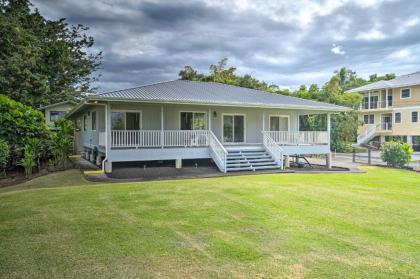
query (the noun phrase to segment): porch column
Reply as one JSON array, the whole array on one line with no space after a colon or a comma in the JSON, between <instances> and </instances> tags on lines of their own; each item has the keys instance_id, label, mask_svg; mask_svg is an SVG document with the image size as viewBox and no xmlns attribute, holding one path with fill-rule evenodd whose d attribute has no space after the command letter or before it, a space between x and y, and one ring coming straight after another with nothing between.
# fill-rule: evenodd
<instances>
[{"instance_id":1,"label":"porch column","mask_svg":"<svg viewBox=\"0 0 420 279\"><path fill-rule=\"evenodd\" d=\"M411 146L412 148L413 146L412 137L413 136L409 135L407 137L407 144Z\"/></svg>"},{"instance_id":2,"label":"porch column","mask_svg":"<svg viewBox=\"0 0 420 279\"><path fill-rule=\"evenodd\" d=\"M164 108L162 104L161 107L161 127L160 140L161 148L164 148Z\"/></svg>"},{"instance_id":3,"label":"porch column","mask_svg":"<svg viewBox=\"0 0 420 279\"><path fill-rule=\"evenodd\" d=\"M388 108L388 102L389 88L386 88L386 95L385 100L386 98L385 103L386 104L385 107Z\"/></svg>"},{"instance_id":4,"label":"porch column","mask_svg":"<svg viewBox=\"0 0 420 279\"><path fill-rule=\"evenodd\" d=\"M329 112L327 115L327 125L328 141L328 147L330 148L331 132L331 115Z\"/></svg>"},{"instance_id":5,"label":"porch column","mask_svg":"<svg viewBox=\"0 0 420 279\"><path fill-rule=\"evenodd\" d=\"M298 111L296 114L296 131L299 132L300 130L300 120L299 122L300 118L300 114Z\"/></svg>"},{"instance_id":6,"label":"porch column","mask_svg":"<svg viewBox=\"0 0 420 279\"><path fill-rule=\"evenodd\" d=\"M212 118L211 114L211 110L209 107L208 114L208 130L211 131L211 116Z\"/></svg>"},{"instance_id":7,"label":"porch column","mask_svg":"<svg viewBox=\"0 0 420 279\"><path fill-rule=\"evenodd\" d=\"M371 92L369 89L368 94L368 109L372 108L371 107Z\"/></svg>"},{"instance_id":8,"label":"porch column","mask_svg":"<svg viewBox=\"0 0 420 279\"><path fill-rule=\"evenodd\" d=\"M105 129L106 137L105 148L106 152L104 161L103 170L107 173L111 173L112 171L112 161L111 161L109 156L112 145L112 133L111 112L111 108L109 102L108 102L105 107Z\"/></svg>"},{"instance_id":9,"label":"porch column","mask_svg":"<svg viewBox=\"0 0 420 279\"><path fill-rule=\"evenodd\" d=\"M332 166L332 156L331 152L327 154L326 155L326 166L329 170Z\"/></svg>"}]
</instances>

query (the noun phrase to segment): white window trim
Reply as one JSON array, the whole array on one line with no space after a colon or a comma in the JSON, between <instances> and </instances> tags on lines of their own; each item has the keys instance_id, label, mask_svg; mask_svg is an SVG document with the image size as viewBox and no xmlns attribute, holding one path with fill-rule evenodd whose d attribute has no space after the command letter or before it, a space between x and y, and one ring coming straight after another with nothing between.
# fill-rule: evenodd
<instances>
[{"instance_id":1,"label":"white window trim","mask_svg":"<svg viewBox=\"0 0 420 279\"><path fill-rule=\"evenodd\" d=\"M91 123L90 124L91 131L95 131L97 130L97 126L98 122L97 124L98 115L97 111L93 110L95 111L91 111L90 116ZM95 119L96 117L95 122L96 122L95 125L95 129L92 129L93 123L93 113L95 113Z\"/></svg>"},{"instance_id":2,"label":"white window trim","mask_svg":"<svg viewBox=\"0 0 420 279\"><path fill-rule=\"evenodd\" d=\"M400 99L407 99L411 99L412 95L411 88L402 88L400 90ZM407 90L408 89L410 94L410 95L409 97L405 97L403 98L402 96L402 92L403 90Z\"/></svg>"},{"instance_id":3,"label":"white window trim","mask_svg":"<svg viewBox=\"0 0 420 279\"><path fill-rule=\"evenodd\" d=\"M271 117L284 117L288 119L288 128L287 132L291 131L290 130L290 115L282 115L274 114L270 114L269 117L269 125L268 129L269 127L268 131L270 131L271 125Z\"/></svg>"},{"instance_id":4,"label":"white window trim","mask_svg":"<svg viewBox=\"0 0 420 279\"><path fill-rule=\"evenodd\" d=\"M418 111L410 111L410 123L414 123L415 124L420 123L420 112ZM417 122L413 122L412 120L413 120L412 114L413 112L417 112Z\"/></svg>"},{"instance_id":5,"label":"white window trim","mask_svg":"<svg viewBox=\"0 0 420 279\"><path fill-rule=\"evenodd\" d=\"M229 145L242 144L246 143L247 142L246 131L246 126L247 128L246 121L246 114L242 113L222 113L221 120L221 137L222 143ZM236 116L236 115L240 116L244 116L244 141L242 142L226 142L224 141L224 137L223 120L225 115L232 116ZM234 133L234 128L233 131Z\"/></svg>"},{"instance_id":6,"label":"white window trim","mask_svg":"<svg viewBox=\"0 0 420 279\"><path fill-rule=\"evenodd\" d=\"M393 119L393 123L396 124L402 124L403 120L403 115L401 111L396 111L398 112L394 112ZM400 122L396 122L396 114L399 113L400 115Z\"/></svg>"},{"instance_id":7,"label":"white window trim","mask_svg":"<svg viewBox=\"0 0 420 279\"><path fill-rule=\"evenodd\" d=\"M114 131L112 128L112 113L115 112L120 112L124 113L124 130L126 130L126 113L129 112L139 113L140 114L139 129L142 130L143 128L142 122L143 118L143 115L142 110L111 110L111 130Z\"/></svg>"},{"instance_id":8,"label":"white window trim","mask_svg":"<svg viewBox=\"0 0 420 279\"><path fill-rule=\"evenodd\" d=\"M193 113L193 119L194 117L194 113L204 113L205 123L205 129L203 130L208 130L208 119L207 112L205 111L194 111L186 110L182 110L178 112L180 113L179 114L178 129L181 130L181 113ZM200 130L195 130L198 131L202 131Z\"/></svg>"}]
</instances>

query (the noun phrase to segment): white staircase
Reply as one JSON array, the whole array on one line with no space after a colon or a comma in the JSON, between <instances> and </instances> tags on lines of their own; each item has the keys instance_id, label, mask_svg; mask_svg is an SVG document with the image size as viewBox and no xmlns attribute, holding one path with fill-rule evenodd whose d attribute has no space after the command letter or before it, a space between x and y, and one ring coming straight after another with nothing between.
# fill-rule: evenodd
<instances>
[{"instance_id":1,"label":"white staircase","mask_svg":"<svg viewBox=\"0 0 420 279\"><path fill-rule=\"evenodd\" d=\"M226 161L226 171L241 171L248 170L254 171L259 170L280 169L281 167L264 148L256 148L251 150L228 150Z\"/></svg>"},{"instance_id":2,"label":"white staircase","mask_svg":"<svg viewBox=\"0 0 420 279\"><path fill-rule=\"evenodd\" d=\"M380 128L380 124L376 124L378 125L372 125L365 130L363 134L358 135L357 140L357 145L359 146L365 144L366 144L373 138L374 138L377 133L378 129Z\"/></svg>"}]
</instances>

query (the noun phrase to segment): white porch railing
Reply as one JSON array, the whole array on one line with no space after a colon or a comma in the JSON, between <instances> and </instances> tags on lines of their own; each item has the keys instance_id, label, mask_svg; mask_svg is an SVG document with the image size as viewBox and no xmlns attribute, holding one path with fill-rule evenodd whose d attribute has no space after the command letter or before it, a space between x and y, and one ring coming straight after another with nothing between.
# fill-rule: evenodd
<instances>
[{"instance_id":1,"label":"white porch railing","mask_svg":"<svg viewBox=\"0 0 420 279\"><path fill-rule=\"evenodd\" d=\"M271 137L269 132L265 131L262 132L263 138L263 144L265 148L280 167L283 169L283 150Z\"/></svg>"},{"instance_id":2,"label":"white porch railing","mask_svg":"<svg viewBox=\"0 0 420 279\"><path fill-rule=\"evenodd\" d=\"M306 145L325 144L329 144L329 136L327 131L301 131L297 132L279 131L267 131L263 132L268 134L277 144L284 145Z\"/></svg>"},{"instance_id":3,"label":"white porch railing","mask_svg":"<svg viewBox=\"0 0 420 279\"><path fill-rule=\"evenodd\" d=\"M218 167L220 171L225 172L226 172L227 151L217 138L212 131L209 131L209 135L208 139L210 152L211 157Z\"/></svg>"},{"instance_id":4,"label":"white porch railing","mask_svg":"<svg viewBox=\"0 0 420 279\"><path fill-rule=\"evenodd\" d=\"M163 130L165 131L157 130L112 130L111 137L112 147L130 148L151 147L191 147L208 146L208 130ZM163 141L161 140L163 135Z\"/></svg>"},{"instance_id":5,"label":"white porch railing","mask_svg":"<svg viewBox=\"0 0 420 279\"><path fill-rule=\"evenodd\" d=\"M373 138L377 131L377 130L380 126L380 124L371 124L373 125L369 125L364 132L358 135L357 140L357 144L361 144L365 143L371 139L372 138Z\"/></svg>"}]
</instances>

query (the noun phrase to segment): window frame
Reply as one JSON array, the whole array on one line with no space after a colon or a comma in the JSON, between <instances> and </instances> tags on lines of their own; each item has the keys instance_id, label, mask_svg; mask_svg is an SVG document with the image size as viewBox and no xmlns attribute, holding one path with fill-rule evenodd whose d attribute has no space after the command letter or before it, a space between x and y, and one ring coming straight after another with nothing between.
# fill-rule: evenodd
<instances>
[{"instance_id":1,"label":"window frame","mask_svg":"<svg viewBox=\"0 0 420 279\"><path fill-rule=\"evenodd\" d=\"M83 117L83 121L82 119L83 123L83 131L87 131L87 114L84 114Z\"/></svg>"},{"instance_id":2,"label":"window frame","mask_svg":"<svg viewBox=\"0 0 420 279\"><path fill-rule=\"evenodd\" d=\"M399 112L394 112L394 118L393 116L394 120L394 124L401 124L402 122L402 112L398 111ZM400 121L398 122L395 120L397 119L396 116L398 113L400 116Z\"/></svg>"},{"instance_id":3,"label":"window frame","mask_svg":"<svg viewBox=\"0 0 420 279\"><path fill-rule=\"evenodd\" d=\"M221 116L221 140L222 140L221 142L227 145L234 145L247 143L247 121L246 117L247 118L245 113L232 113L226 112L228 113L222 113ZM229 116L233 116L233 118L236 116L243 116L244 118L244 138L243 142L228 142L224 141L224 118L225 115ZM234 136L234 127L233 129L233 138ZM234 118L233 120L233 127L234 125Z\"/></svg>"},{"instance_id":4,"label":"window frame","mask_svg":"<svg viewBox=\"0 0 420 279\"><path fill-rule=\"evenodd\" d=\"M376 121L376 119L375 114L371 113L369 114L364 114L363 117L363 121L365 125L374 125ZM373 116L373 123L370 123L370 116ZM366 115L368 119L368 123L366 123L364 118L365 118Z\"/></svg>"},{"instance_id":5,"label":"window frame","mask_svg":"<svg viewBox=\"0 0 420 279\"><path fill-rule=\"evenodd\" d=\"M178 124L179 130L186 131L203 131L208 130L208 116L206 111L196 111L184 110L180 110L179 113L179 119ZM192 130L183 130L181 129L182 125L181 122L182 116L181 118L182 113L192 113L193 115L193 116L192 120L194 124L194 114L197 113L203 113L204 115L204 120L205 118L204 124L205 124L203 130L199 129L194 129L194 126Z\"/></svg>"},{"instance_id":6,"label":"window frame","mask_svg":"<svg viewBox=\"0 0 420 279\"><path fill-rule=\"evenodd\" d=\"M291 131L290 130L290 115L284 115L274 114L270 114L269 117L269 124L268 128L270 128L266 131L271 131L271 117L275 117L279 118L282 117L287 118L287 120L288 124L287 129L288 127L287 132Z\"/></svg>"},{"instance_id":7,"label":"window frame","mask_svg":"<svg viewBox=\"0 0 420 279\"><path fill-rule=\"evenodd\" d=\"M400 99L411 99L412 95L411 88L401 88L400 91ZM403 90L409 90L409 97L404 97L402 96L403 92Z\"/></svg>"},{"instance_id":8,"label":"window frame","mask_svg":"<svg viewBox=\"0 0 420 279\"><path fill-rule=\"evenodd\" d=\"M123 131L127 131L126 126L127 128L127 124L126 122L127 120L126 115L127 111L129 113L139 113L139 130L142 130L143 128L142 119L143 121L143 115L142 110L111 110L111 131L120 131L122 130L116 130L112 129L112 113L116 112L120 113L124 113L124 129Z\"/></svg>"},{"instance_id":9,"label":"window frame","mask_svg":"<svg viewBox=\"0 0 420 279\"><path fill-rule=\"evenodd\" d=\"M411 123L419 123L419 111L411 111L410 115L410 119ZM417 115L417 121L413 121L413 113L416 113Z\"/></svg>"},{"instance_id":10,"label":"window frame","mask_svg":"<svg viewBox=\"0 0 420 279\"><path fill-rule=\"evenodd\" d=\"M97 129L97 111L91 111L91 116L90 114L91 120L91 131L96 131ZM92 116L95 115L95 117ZM93 119L94 118L96 119Z\"/></svg>"},{"instance_id":11,"label":"window frame","mask_svg":"<svg viewBox=\"0 0 420 279\"><path fill-rule=\"evenodd\" d=\"M63 118L65 117L66 111L52 110L49 113L49 121L52 122L53 122L59 118ZM52 118L51 120L51 117L53 113L58 113L63 115L61 117L61 115L57 118L53 120Z\"/></svg>"}]
</instances>

